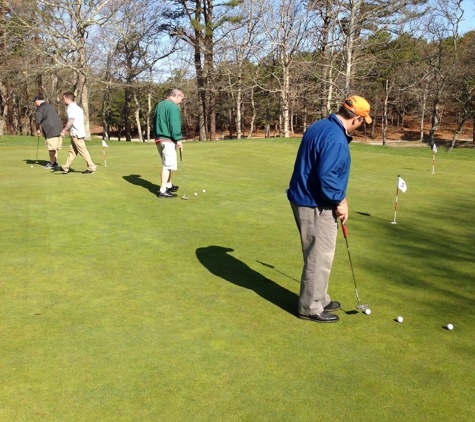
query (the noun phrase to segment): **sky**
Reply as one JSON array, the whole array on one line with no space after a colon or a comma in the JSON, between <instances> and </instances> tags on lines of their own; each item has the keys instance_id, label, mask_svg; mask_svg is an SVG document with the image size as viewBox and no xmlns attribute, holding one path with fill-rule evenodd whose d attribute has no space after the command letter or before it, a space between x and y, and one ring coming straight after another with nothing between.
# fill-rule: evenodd
<instances>
[{"instance_id":1,"label":"sky","mask_svg":"<svg viewBox=\"0 0 475 422\"><path fill-rule=\"evenodd\" d=\"M475 29L475 0L463 0L462 5L464 12L464 19L461 23L460 28L460 33L463 34L467 32Z\"/></svg>"}]
</instances>

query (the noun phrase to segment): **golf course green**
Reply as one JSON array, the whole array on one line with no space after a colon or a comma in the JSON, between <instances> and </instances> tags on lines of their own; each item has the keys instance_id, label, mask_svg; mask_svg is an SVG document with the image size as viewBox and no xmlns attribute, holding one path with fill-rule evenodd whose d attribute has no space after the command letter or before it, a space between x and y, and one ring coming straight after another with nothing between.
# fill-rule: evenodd
<instances>
[{"instance_id":1,"label":"golf course green","mask_svg":"<svg viewBox=\"0 0 475 422\"><path fill-rule=\"evenodd\" d=\"M172 422L203 421L342 422L473 421L475 384L475 149L458 148L447 154L440 146L433 175L431 148L400 148L351 144L352 166L348 191L348 242L360 299L373 311L369 316L356 309L357 302L345 241L340 229L329 291L332 299L342 302L338 324L319 324L296 317L302 259L299 238L286 193L300 139L258 139L184 143L182 168L174 174L173 183L180 186L177 199L158 198L161 163L154 143L108 141L106 167L100 139L86 143L98 168L94 175L82 175L87 165L77 156L69 175L46 170L47 152L41 140L37 162L37 137L4 137L0 137L0 230L1 236L0 317L0 421L85 421L159 421ZM390 224L394 218L398 174L406 181L408 191L398 193L397 224ZM59 164L65 164L68 141L59 154Z\"/></svg>"}]
</instances>

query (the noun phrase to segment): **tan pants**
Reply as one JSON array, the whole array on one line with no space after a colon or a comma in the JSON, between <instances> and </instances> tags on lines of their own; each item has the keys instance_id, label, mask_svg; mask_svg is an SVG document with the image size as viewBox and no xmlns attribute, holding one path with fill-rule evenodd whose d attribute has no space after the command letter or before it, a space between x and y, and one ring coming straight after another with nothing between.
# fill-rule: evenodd
<instances>
[{"instance_id":1,"label":"tan pants","mask_svg":"<svg viewBox=\"0 0 475 422\"><path fill-rule=\"evenodd\" d=\"M68 156L66 164L61 167L66 171L68 171L71 165L75 159L78 154L86 161L87 165L87 169L91 171L95 171L95 167L89 152L87 149L84 138L71 137L71 141L68 152Z\"/></svg>"},{"instance_id":2,"label":"tan pants","mask_svg":"<svg viewBox=\"0 0 475 422\"><path fill-rule=\"evenodd\" d=\"M301 280L298 313L304 315L312 315L321 313L331 300L328 292L328 285L335 251L338 225L337 220L332 209L320 207L315 208L301 207L291 204L297 226L300 233L304 264Z\"/></svg>"}]
</instances>

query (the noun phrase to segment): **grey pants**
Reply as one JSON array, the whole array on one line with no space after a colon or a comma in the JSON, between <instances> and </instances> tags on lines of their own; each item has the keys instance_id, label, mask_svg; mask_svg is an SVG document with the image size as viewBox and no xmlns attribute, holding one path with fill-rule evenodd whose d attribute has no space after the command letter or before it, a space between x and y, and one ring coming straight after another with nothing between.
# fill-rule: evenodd
<instances>
[{"instance_id":1,"label":"grey pants","mask_svg":"<svg viewBox=\"0 0 475 422\"><path fill-rule=\"evenodd\" d=\"M321 207L314 208L306 207L301 207L294 204L291 204L297 226L299 230L300 234L304 263L301 279L298 312L302 315L312 315L322 313L325 306L329 304L331 300L327 291L335 250L338 225L333 209Z\"/></svg>"}]
</instances>

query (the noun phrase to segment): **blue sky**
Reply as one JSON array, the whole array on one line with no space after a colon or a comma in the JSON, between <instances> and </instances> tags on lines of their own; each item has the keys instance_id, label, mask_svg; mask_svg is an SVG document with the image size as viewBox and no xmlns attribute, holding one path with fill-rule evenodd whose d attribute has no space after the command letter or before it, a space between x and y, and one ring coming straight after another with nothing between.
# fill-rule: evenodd
<instances>
[{"instance_id":1,"label":"blue sky","mask_svg":"<svg viewBox=\"0 0 475 422\"><path fill-rule=\"evenodd\" d=\"M475 29L475 0L465 0L461 3L464 10L464 19L461 23L460 28L460 33L462 34Z\"/></svg>"}]
</instances>

